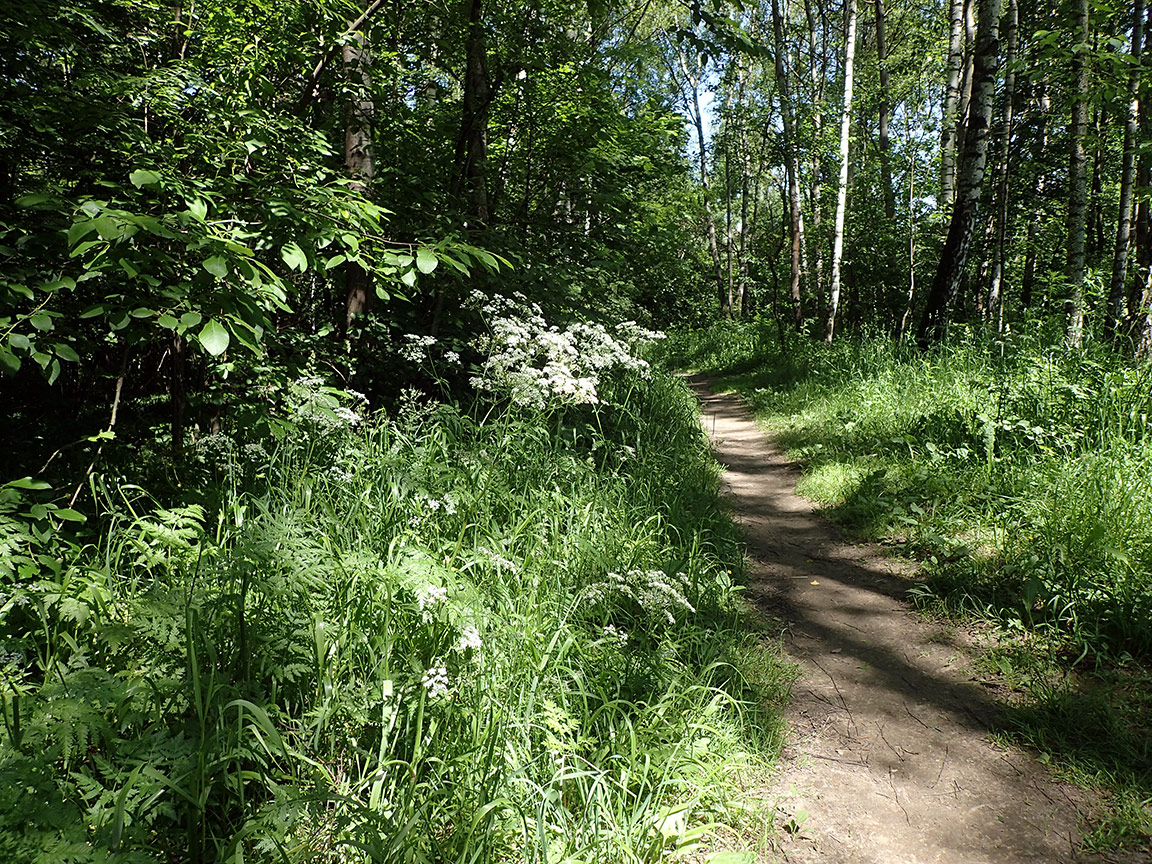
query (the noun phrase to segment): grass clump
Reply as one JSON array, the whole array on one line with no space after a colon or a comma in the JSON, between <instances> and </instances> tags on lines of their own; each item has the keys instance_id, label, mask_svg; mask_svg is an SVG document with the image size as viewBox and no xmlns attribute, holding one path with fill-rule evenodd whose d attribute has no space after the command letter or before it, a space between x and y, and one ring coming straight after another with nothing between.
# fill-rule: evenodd
<instances>
[{"instance_id":1,"label":"grass clump","mask_svg":"<svg viewBox=\"0 0 1152 864\"><path fill-rule=\"evenodd\" d=\"M664 346L669 364L712 372L721 386L738 390L804 471L799 490L861 536L896 545L922 562L922 581L911 590L920 605L950 614L973 615L999 625L1006 645L1023 646L1009 665L1014 671L1006 734L1037 749L1068 775L1107 791L1111 804L1086 841L1090 846L1146 846L1152 838L1152 768L1147 743L1152 737L1152 717L1142 693L1152 649L1152 365L1134 365L1104 350L1068 353L1058 341L1027 332L982 340L969 333L926 355L880 336L825 345L799 339L781 346L776 327L759 320L674 337Z\"/></svg>"},{"instance_id":2,"label":"grass clump","mask_svg":"<svg viewBox=\"0 0 1152 864\"><path fill-rule=\"evenodd\" d=\"M388 418L360 419L327 388L300 386L294 418L266 461L245 461L252 447L234 443L202 454L207 478L197 503L163 507L137 489L95 487L107 529L80 542L18 534L35 489L5 488L6 540L21 555L6 572L2 599L4 739L0 748L0 857L13 861L651 861L690 849L727 817L731 776L769 760L778 744L778 709L792 673L740 620L737 535L717 504L717 474L686 391L670 378L629 376L601 383L596 403L531 410L510 405L485 414L414 400Z\"/></svg>"}]
</instances>

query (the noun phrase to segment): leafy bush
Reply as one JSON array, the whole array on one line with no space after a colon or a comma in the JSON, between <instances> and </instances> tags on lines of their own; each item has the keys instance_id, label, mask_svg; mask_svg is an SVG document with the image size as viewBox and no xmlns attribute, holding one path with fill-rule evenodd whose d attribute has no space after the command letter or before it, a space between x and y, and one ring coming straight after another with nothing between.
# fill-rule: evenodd
<instances>
[{"instance_id":1,"label":"leafy bush","mask_svg":"<svg viewBox=\"0 0 1152 864\"><path fill-rule=\"evenodd\" d=\"M787 672L742 625L732 570L740 558L735 533L717 507L716 474L687 392L665 375L642 379L624 374L599 380L596 404L560 403L546 409L491 408L488 416L412 398L394 417L361 417L351 399L315 380L298 381L286 398L296 406L278 438L214 445L199 454L218 484L211 506L158 507L139 490L124 489L103 533L81 546L66 541L58 512L23 517L36 490L8 484L5 540L22 556L5 574L0 609L6 737L0 750L0 773L27 789L0 817L0 846L11 860L93 860L650 861L696 842L711 821L724 818L725 775L772 752ZM271 454L253 471L255 444Z\"/></svg>"}]
</instances>

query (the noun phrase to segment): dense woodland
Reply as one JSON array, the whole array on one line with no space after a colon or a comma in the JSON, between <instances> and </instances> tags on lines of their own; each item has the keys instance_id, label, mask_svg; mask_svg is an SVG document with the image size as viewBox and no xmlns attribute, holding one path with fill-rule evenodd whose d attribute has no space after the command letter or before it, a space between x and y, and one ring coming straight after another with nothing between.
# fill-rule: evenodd
<instances>
[{"instance_id":1,"label":"dense woodland","mask_svg":"<svg viewBox=\"0 0 1152 864\"><path fill-rule=\"evenodd\" d=\"M1049 646L1042 683L1086 665L1139 677L1152 653L1152 492L1148 491L1152 332L1152 29L1146 0L731 0L362 0L0 0L0 508L0 857L14 861L652 861L686 850L732 864L776 829L731 806L737 783L773 758L790 671L739 604L740 553L687 392L651 362L725 370L791 437L817 498L865 533L906 544L933 576L919 595L934 610L982 614ZM1120 802L1093 837L1101 849L1152 837L1152 707L1128 677L1129 702L1065 710L1064 728L1120 743L1084 771ZM1023 742L1073 763L1084 742L1035 735Z\"/></svg>"}]
</instances>

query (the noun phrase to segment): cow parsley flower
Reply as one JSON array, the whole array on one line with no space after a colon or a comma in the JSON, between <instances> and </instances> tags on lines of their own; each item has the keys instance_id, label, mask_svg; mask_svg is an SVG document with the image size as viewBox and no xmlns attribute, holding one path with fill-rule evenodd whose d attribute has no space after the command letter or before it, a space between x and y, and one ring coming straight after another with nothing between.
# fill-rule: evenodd
<instances>
[{"instance_id":1,"label":"cow parsley flower","mask_svg":"<svg viewBox=\"0 0 1152 864\"><path fill-rule=\"evenodd\" d=\"M421 683L431 698L437 698L446 694L449 689L449 680L446 667L442 666L434 666L427 669L422 677Z\"/></svg>"}]
</instances>

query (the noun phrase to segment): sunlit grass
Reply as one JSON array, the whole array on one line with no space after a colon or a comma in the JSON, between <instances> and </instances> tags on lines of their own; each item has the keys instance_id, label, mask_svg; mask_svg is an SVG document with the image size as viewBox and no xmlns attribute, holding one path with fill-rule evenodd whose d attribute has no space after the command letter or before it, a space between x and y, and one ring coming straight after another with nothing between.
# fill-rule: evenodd
<instances>
[{"instance_id":1,"label":"sunlit grass","mask_svg":"<svg viewBox=\"0 0 1152 864\"><path fill-rule=\"evenodd\" d=\"M1023 334L985 342L968 335L926 356L878 337L826 346L794 338L782 350L774 324L759 321L719 326L707 334L681 334L665 346L670 364L712 372L720 387L738 390L789 456L804 466L797 490L859 536L889 543L922 563L912 597L927 611L984 620L999 628L1002 643L987 669L1017 691L1003 736L1033 748L1060 773L1104 792L1104 807L1085 830L1088 848L1143 847L1152 839L1152 767L1147 742L1152 739L1152 716L1136 682L1146 680L1152 644L1152 366L1135 366L1104 351L1068 354L1059 343Z\"/></svg>"}]
</instances>

